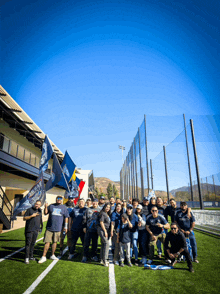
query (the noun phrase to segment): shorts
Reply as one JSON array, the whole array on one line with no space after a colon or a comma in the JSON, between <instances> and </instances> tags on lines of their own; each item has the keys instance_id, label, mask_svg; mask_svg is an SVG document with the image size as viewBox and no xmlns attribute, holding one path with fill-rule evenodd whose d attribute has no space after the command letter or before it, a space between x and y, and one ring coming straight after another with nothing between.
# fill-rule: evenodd
<instances>
[{"instance_id":1,"label":"shorts","mask_svg":"<svg viewBox=\"0 0 220 294\"><path fill-rule=\"evenodd\" d=\"M61 232L53 232L46 230L44 237L44 243L52 243L50 242L55 243L60 242L60 238Z\"/></svg>"}]
</instances>

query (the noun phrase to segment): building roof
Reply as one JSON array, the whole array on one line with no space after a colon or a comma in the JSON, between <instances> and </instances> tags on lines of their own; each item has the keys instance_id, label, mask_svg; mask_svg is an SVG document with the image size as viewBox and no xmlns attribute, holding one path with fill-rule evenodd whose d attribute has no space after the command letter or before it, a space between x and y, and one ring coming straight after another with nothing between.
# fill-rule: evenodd
<instances>
[{"instance_id":1,"label":"building roof","mask_svg":"<svg viewBox=\"0 0 220 294\"><path fill-rule=\"evenodd\" d=\"M6 91L0 84L0 117L9 124L9 126L15 129L23 136L41 150L42 148L42 144L45 138L45 134L37 125L27 114L16 102ZM63 160L64 155L58 147L50 140L53 147L54 151L60 160Z\"/></svg>"}]
</instances>

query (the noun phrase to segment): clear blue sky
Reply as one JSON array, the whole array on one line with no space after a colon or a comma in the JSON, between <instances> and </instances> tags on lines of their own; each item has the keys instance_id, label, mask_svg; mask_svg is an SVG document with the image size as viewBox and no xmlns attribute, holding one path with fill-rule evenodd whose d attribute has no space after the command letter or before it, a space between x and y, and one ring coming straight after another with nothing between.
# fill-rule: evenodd
<instances>
[{"instance_id":1,"label":"clear blue sky","mask_svg":"<svg viewBox=\"0 0 220 294\"><path fill-rule=\"evenodd\" d=\"M165 0L134 1L124 0L70 1L14 0L10 1L4 0L1 8L1 84L6 90L21 106L27 113L63 152L67 149L78 167L94 170L94 175L108 177L113 180L119 180L119 172L121 168L121 152L117 145L124 145L127 151L145 115L170 116L185 113L189 116L199 114L220 114L219 96L220 98L220 39L219 35L220 21L220 1L186 0L173 1ZM170 142L177 134L170 134L166 142Z\"/></svg>"}]
</instances>

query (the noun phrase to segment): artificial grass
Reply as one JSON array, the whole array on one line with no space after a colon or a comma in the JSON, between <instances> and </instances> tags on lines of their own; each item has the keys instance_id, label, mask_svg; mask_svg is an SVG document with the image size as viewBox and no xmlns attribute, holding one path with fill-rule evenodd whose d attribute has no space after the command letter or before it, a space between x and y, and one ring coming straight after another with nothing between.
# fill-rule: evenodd
<instances>
[{"instance_id":1,"label":"artificial grass","mask_svg":"<svg viewBox=\"0 0 220 294\"><path fill-rule=\"evenodd\" d=\"M218 237L214 237L199 233L195 233L198 247L198 258L200 262L199 264L193 263L195 273L189 273L186 262L176 263L174 270L155 271L134 266L130 268L126 266L123 268L115 267L115 273L117 293L139 294L144 293L189 293L219 293L220 285L219 279L220 271L220 263L219 250L220 240ZM156 261L155 264L163 264L165 261ZM125 276L126 278L126 284L125 281Z\"/></svg>"},{"instance_id":2,"label":"artificial grass","mask_svg":"<svg viewBox=\"0 0 220 294\"><path fill-rule=\"evenodd\" d=\"M142 267L138 267L134 266L130 268L126 266L123 268L115 266L115 272L117 293L124 293L128 294L141 293L219 293L220 285L219 280L220 268L219 247L220 238L201 233L195 232L196 236L198 248L198 254L199 264L192 263L196 273L190 273L186 263L177 263L174 270L157 271L147 270ZM68 254L67 252L37 287L33 292L34 294L61 293L69 294L76 293L85 293L98 294L109 293L108 269L102 266L97 263L91 262L85 264L81 263L82 255L82 247L79 242L75 250L80 254L72 261L67 260ZM24 251L23 251L0 263L0 274L1 278L0 289L0 294L19 294L24 292L49 265L53 261L49 260L42 264L38 264L32 260L29 265L24 264ZM24 228L0 235L0 244L4 253L10 251L10 253L24 246ZM35 257L41 257L44 245L42 240L35 245ZM59 244L56 254L59 255ZM47 256L49 259L50 253L50 248ZM163 260L155 262L162 264Z\"/></svg>"}]
</instances>

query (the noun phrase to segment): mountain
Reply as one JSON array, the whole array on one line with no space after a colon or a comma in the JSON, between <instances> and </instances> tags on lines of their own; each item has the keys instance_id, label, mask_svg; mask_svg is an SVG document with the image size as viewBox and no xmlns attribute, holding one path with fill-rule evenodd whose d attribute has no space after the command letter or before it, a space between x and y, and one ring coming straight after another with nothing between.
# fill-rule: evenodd
<instances>
[{"instance_id":1,"label":"mountain","mask_svg":"<svg viewBox=\"0 0 220 294\"><path fill-rule=\"evenodd\" d=\"M119 193L120 196L120 181L113 181L108 178L102 177L95 177L94 179L95 183L95 187L97 187L101 193L101 190L105 195L107 192L107 187L109 183L112 183L110 184L115 185Z\"/></svg>"}]
</instances>

